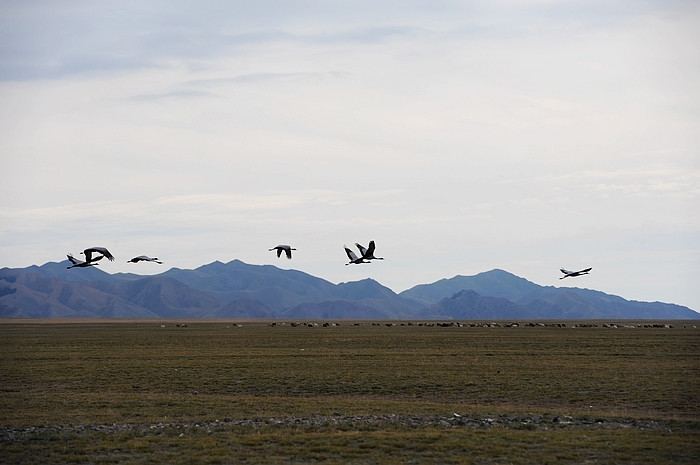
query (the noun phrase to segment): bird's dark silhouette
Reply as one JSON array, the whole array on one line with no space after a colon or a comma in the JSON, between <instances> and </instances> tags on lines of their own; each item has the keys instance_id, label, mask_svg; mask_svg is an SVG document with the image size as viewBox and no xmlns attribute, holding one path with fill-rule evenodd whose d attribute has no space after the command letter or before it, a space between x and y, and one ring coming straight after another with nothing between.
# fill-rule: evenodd
<instances>
[{"instance_id":1,"label":"bird's dark silhouette","mask_svg":"<svg viewBox=\"0 0 700 465\"><path fill-rule=\"evenodd\" d=\"M558 279L563 279L569 277L573 277L580 276L586 274L587 274L593 269L591 268L587 268L582 270L576 271L570 271L563 268L559 269L565 275L561 277Z\"/></svg>"},{"instance_id":2,"label":"bird's dark silhouette","mask_svg":"<svg viewBox=\"0 0 700 465\"><path fill-rule=\"evenodd\" d=\"M358 243L355 244L358 248L362 256L366 260L382 260L385 258L379 257L374 257L375 245L375 241L371 240L367 248Z\"/></svg>"},{"instance_id":3,"label":"bird's dark silhouette","mask_svg":"<svg viewBox=\"0 0 700 465\"><path fill-rule=\"evenodd\" d=\"M268 250L270 251L277 250L277 257L279 258L283 251L286 255L287 259L291 259L292 257L292 250L298 250L288 245L277 245L277 246L270 249Z\"/></svg>"},{"instance_id":4,"label":"bird's dark silhouette","mask_svg":"<svg viewBox=\"0 0 700 465\"><path fill-rule=\"evenodd\" d=\"M145 261L159 263L157 264L162 264L162 262L158 258L154 258L143 255L132 258L126 262L129 263L136 263L140 261Z\"/></svg>"},{"instance_id":5,"label":"bird's dark silhouette","mask_svg":"<svg viewBox=\"0 0 700 465\"><path fill-rule=\"evenodd\" d=\"M80 253L84 254L86 258L86 262L90 262L97 259L92 259L92 253L98 253L105 257L110 261L114 261L114 257L106 248L102 247L92 247L86 249Z\"/></svg>"},{"instance_id":6,"label":"bird's dark silhouette","mask_svg":"<svg viewBox=\"0 0 700 465\"><path fill-rule=\"evenodd\" d=\"M82 268L95 265L98 265L97 261L101 260L105 256L99 255L101 256L96 257L89 261L84 261L74 258L72 254L67 254L67 259L73 264L66 269L70 269L76 267L80 267Z\"/></svg>"}]
</instances>

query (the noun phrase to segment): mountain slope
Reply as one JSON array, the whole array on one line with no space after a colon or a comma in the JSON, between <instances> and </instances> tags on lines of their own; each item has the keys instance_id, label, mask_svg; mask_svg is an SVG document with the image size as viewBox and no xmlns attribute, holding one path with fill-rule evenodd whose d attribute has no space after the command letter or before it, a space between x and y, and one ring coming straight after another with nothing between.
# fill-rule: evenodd
<instances>
[{"instance_id":1,"label":"mountain slope","mask_svg":"<svg viewBox=\"0 0 700 465\"><path fill-rule=\"evenodd\" d=\"M0 315L4 317L57 317L140 318L157 317L158 315L140 306L111 293L101 290L81 281L74 282L62 280L34 272L17 273L4 268L0 273L0 288L5 290L0 298Z\"/></svg>"},{"instance_id":2,"label":"mountain slope","mask_svg":"<svg viewBox=\"0 0 700 465\"><path fill-rule=\"evenodd\" d=\"M210 312L205 314L204 317L209 318L275 318L278 316L274 311L270 309L261 302L257 300L249 298L241 298Z\"/></svg>"},{"instance_id":3,"label":"mountain slope","mask_svg":"<svg viewBox=\"0 0 700 465\"><path fill-rule=\"evenodd\" d=\"M463 290L472 290L483 296L499 297L511 300L528 293L537 291L540 287L536 284L499 269L495 269L472 276L459 275L449 279L442 279L431 284L418 285L400 293L402 297L411 298L429 304L435 303L444 298L449 297Z\"/></svg>"},{"instance_id":4,"label":"mountain slope","mask_svg":"<svg viewBox=\"0 0 700 465\"><path fill-rule=\"evenodd\" d=\"M151 277L144 277L140 279L114 282L94 282L93 286L126 300L160 317L169 318L196 318L201 317L203 311L219 308L222 304L218 299L206 293L193 289L177 280L162 276L153 276Z\"/></svg>"},{"instance_id":5,"label":"mountain slope","mask_svg":"<svg viewBox=\"0 0 700 465\"><path fill-rule=\"evenodd\" d=\"M341 283L336 286L336 296L341 299L354 301L366 307L373 308L383 315L382 319L388 317L399 318L409 318L413 316L425 306L423 304L415 300L398 295L390 289L371 279L365 279L360 281L345 283Z\"/></svg>"},{"instance_id":6,"label":"mountain slope","mask_svg":"<svg viewBox=\"0 0 700 465\"><path fill-rule=\"evenodd\" d=\"M426 318L436 319L515 319L530 318L537 315L529 310L504 298L483 296L472 290L463 290L450 297L444 299L421 312Z\"/></svg>"},{"instance_id":7,"label":"mountain slope","mask_svg":"<svg viewBox=\"0 0 700 465\"><path fill-rule=\"evenodd\" d=\"M358 302L344 300L317 302L312 302L299 305L289 310L285 316L289 318L330 319L345 319L349 318L358 319L391 319L396 317L390 313Z\"/></svg>"},{"instance_id":8,"label":"mountain slope","mask_svg":"<svg viewBox=\"0 0 700 465\"><path fill-rule=\"evenodd\" d=\"M245 298L258 300L268 307L278 312L305 302L317 302L334 298L336 286L329 282L296 270L283 270L270 265L249 265L237 259L225 264L217 261L193 270L172 269L162 274L184 283L193 288L211 295L223 302L230 302Z\"/></svg>"}]
</instances>

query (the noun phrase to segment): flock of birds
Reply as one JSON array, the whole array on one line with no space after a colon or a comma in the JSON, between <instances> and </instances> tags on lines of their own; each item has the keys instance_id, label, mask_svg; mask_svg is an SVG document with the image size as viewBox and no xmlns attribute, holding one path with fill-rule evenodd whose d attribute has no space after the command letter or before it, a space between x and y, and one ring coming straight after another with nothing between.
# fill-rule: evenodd
<instances>
[{"instance_id":1,"label":"flock of birds","mask_svg":"<svg viewBox=\"0 0 700 465\"><path fill-rule=\"evenodd\" d=\"M76 258L71 254L67 254L68 260L73 264L67 267L68 269L77 267L82 268L99 264L97 262L106 257L110 261L114 261L115 257L111 254L107 248L103 247L92 247L84 250L84 251L80 253L85 255L85 261ZM162 262L157 258L153 258L143 255L128 260L128 263L136 263L140 261L147 261L162 264Z\"/></svg>"},{"instance_id":2,"label":"flock of birds","mask_svg":"<svg viewBox=\"0 0 700 465\"><path fill-rule=\"evenodd\" d=\"M77 267L82 268L97 265L99 261L106 257L109 261L114 261L114 257L106 247L90 247L80 253L85 255L85 261L76 258L71 254L67 254L68 259L72 264L68 269ZM368 263L372 260L383 260L383 258L374 256L375 247L376 247L374 240L371 240L367 248L357 242L356 245L361 253L359 257L350 249L346 246L344 246L346 253L351 261L345 265L352 264ZM278 245L268 250L271 251L276 250L277 257L280 257L284 251L287 259L292 259L292 250L298 250L288 245ZM157 258L141 255L126 261L129 263L137 263L141 261L153 262L161 264L164 263Z\"/></svg>"},{"instance_id":3,"label":"flock of birds","mask_svg":"<svg viewBox=\"0 0 700 465\"><path fill-rule=\"evenodd\" d=\"M356 253L345 245L344 246L345 251L350 261L345 265L355 264L368 263L372 260L383 260L383 257L374 257L374 252L376 247L374 239L369 242L368 248L358 243L355 244L360 252L359 258ZM281 257L281 254L284 252L288 260L292 258L292 250L297 250L288 245L278 245L268 250L270 251L277 250L277 257Z\"/></svg>"},{"instance_id":4,"label":"flock of birds","mask_svg":"<svg viewBox=\"0 0 700 465\"><path fill-rule=\"evenodd\" d=\"M82 268L97 265L100 260L106 257L110 261L114 261L115 258L106 247L90 247L80 253L85 255L85 261L76 258L71 254L67 254L68 259L72 264L68 269L77 267ZM344 249L350 261L344 265L369 263L373 260L383 260L382 256L377 258L374 254L376 246L374 240L371 240L366 248L362 244L354 243L360 252L359 256L351 249L344 245ZM285 253L287 259L292 259L292 251L297 250L289 245L278 245L268 250L271 251L276 251L277 257L281 257L282 253ZM571 271L561 268L560 270L564 275L560 279L579 276L588 274L593 268L588 268L576 271ZM160 264L164 263L157 258L141 255L133 258L127 261L129 263L137 263L141 261L154 262Z\"/></svg>"},{"instance_id":5,"label":"flock of birds","mask_svg":"<svg viewBox=\"0 0 700 465\"><path fill-rule=\"evenodd\" d=\"M374 239L369 242L368 248L358 243L355 244L360 252L360 257L352 250L345 245L344 246L345 251L350 261L345 265L355 264L368 263L372 260L383 260L383 257L374 257L374 252L376 247ZM287 245L278 245L268 250L271 251L276 250L277 257L280 257L284 251L287 259L292 259L292 251L297 249Z\"/></svg>"}]
</instances>

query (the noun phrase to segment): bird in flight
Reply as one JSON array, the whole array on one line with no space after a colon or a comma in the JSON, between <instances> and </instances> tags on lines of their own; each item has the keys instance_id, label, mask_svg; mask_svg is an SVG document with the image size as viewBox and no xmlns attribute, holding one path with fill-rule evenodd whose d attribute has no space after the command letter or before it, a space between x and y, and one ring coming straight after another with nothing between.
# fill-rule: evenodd
<instances>
[{"instance_id":1,"label":"bird in flight","mask_svg":"<svg viewBox=\"0 0 700 465\"><path fill-rule=\"evenodd\" d=\"M90 262L98 259L92 259L92 254L97 253L101 254L109 260L114 262L114 257L106 248L102 247L93 247L85 249L82 253L86 258L86 262Z\"/></svg>"},{"instance_id":2,"label":"bird in flight","mask_svg":"<svg viewBox=\"0 0 700 465\"><path fill-rule=\"evenodd\" d=\"M573 277L580 276L586 274L587 274L593 269L591 268L587 268L582 270L576 271L570 271L563 268L559 269L565 275L561 277L558 279L563 279L569 277Z\"/></svg>"},{"instance_id":3,"label":"bird in flight","mask_svg":"<svg viewBox=\"0 0 700 465\"><path fill-rule=\"evenodd\" d=\"M371 240L367 248L358 243L355 244L358 248L363 258L367 260L371 260L375 259L379 260L383 260L383 257L374 257L375 245L375 241Z\"/></svg>"},{"instance_id":4,"label":"bird in flight","mask_svg":"<svg viewBox=\"0 0 700 465\"><path fill-rule=\"evenodd\" d=\"M154 262L159 264L163 264L161 260L160 262L158 258L153 258L143 255L132 258L126 262L129 263L136 263L140 261L145 261Z\"/></svg>"},{"instance_id":5,"label":"bird in flight","mask_svg":"<svg viewBox=\"0 0 700 465\"><path fill-rule=\"evenodd\" d=\"M369 261L365 261L365 257L363 256L362 256L358 258L356 254L350 249L346 246L344 246L347 255L350 260L349 262L344 265L354 264L369 263L371 263Z\"/></svg>"},{"instance_id":6,"label":"bird in flight","mask_svg":"<svg viewBox=\"0 0 700 465\"><path fill-rule=\"evenodd\" d=\"M67 259L73 264L66 269L70 269L76 267L86 267L96 265L98 265L97 261L101 260L105 256L99 256L95 258L90 261L84 261L74 258L72 254L67 254Z\"/></svg>"},{"instance_id":7,"label":"bird in flight","mask_svg":"<svg viewBox=\"0 0 700 465\"><path fill-rule=\"evenodd\" d=\"M298 250L288 245L277 245L277 246L270 249L268 251L277 250L277 257L279 258L284 250L285 253L288 260L292 258L292 250Z\"/></svg>"}]
</instances>

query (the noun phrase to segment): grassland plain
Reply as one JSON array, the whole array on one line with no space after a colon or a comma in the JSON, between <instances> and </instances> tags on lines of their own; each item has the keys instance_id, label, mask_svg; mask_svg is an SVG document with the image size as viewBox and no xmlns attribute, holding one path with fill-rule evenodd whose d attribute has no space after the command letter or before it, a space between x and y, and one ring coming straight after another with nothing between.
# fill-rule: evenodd
<instances>
[{"instance_id":1,"label":"grassland plain","mask_svg":"<svg viewBox=\"0 0 700 465\"><path fill-rule=\"evenodd\" d=\"M616 327L539 326L495 327L394 325L341 321L337 326L276 324L259 321L188 321L184 328L171 321L136 321L6 320L0 322L0 462L5 463L384 463L696 463L700 462L700 333L691 322L673 322L673 328Z\"/></svg>"}]
</instances>

